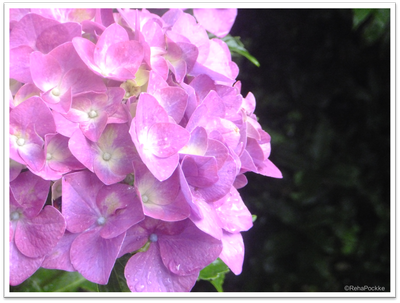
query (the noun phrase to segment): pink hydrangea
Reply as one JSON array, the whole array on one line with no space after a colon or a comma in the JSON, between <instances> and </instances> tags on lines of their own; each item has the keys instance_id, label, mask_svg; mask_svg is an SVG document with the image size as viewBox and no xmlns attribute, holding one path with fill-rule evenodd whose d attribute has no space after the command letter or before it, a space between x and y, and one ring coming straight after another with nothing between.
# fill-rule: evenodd
<instances>
[{"instance_id":1,"label":"pink hydrangea","mask_svg":"<svg viewBox=\"0 0 400 303\"><path fill-rule=\"evenodd\" d=\"M189 292L198 279L200 271L219 258L237 275L241 273L245 252L242 234L253 226L252 216L237 190L248 183L244 173L251 172L281 179L282 173L271 161L271 136L263 130L254 113L256 102L253 94L242 95L238 66L232 60L229 47L221 38L228 35L238 13L237 9L194 9L192 14L182 9L170 9L160 16L146 9L43 9L10 9L10 85L8 94L10 119L9 149L10 153L10 285L21 284L40 267L77 272L94 283L107 284L117 258L130 254L124 272L128 287L133 292Z\"/></svg>"}]
</instances>

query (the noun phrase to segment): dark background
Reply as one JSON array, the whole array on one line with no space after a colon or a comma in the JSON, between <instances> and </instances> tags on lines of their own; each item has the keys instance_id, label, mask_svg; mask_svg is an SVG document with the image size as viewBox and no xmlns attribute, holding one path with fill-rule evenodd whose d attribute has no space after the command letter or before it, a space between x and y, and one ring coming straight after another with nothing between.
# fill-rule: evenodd
<instances>
[{"instance_id":1,"label":"dark background","mask_svg":"<svg viewBox=\"0 0 400 303\"><path fill-rule=\"evenodd\" d=\"M390 59L389 10L359 11L348 9L240 9L231 36L239 36L250 54L257 58L261 66L257 67L243 57L233 57L241 69L238 78L242 83L242 94L252 91L257 101L256 113L262 126L272 137L272 152L270 158L282 171L284 179L275 179L248 173L249 184L239 191L250 211L258 217L252 229L243 233L246 251L242 275L227 273L223 287L225 292L284 292L297 291L337 292L344 291L344 285L385 287L386 292L390 290ZM208 281L199 281L192 291L216 291Z\"/></svg>"}]
</instances>

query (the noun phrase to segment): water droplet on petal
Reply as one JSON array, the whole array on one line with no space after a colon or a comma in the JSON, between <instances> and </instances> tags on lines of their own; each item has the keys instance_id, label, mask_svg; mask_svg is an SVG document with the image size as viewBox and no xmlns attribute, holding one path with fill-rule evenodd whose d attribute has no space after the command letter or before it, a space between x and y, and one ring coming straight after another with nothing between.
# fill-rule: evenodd
<instances>
[{"instance_id":1,"label":"water droplet on petal","mask_svg":"<svg viewBox=\"0 0 400 303\"><path fill-rule=\"evenodd\" d=\"M135 290L139 292L142 292L144 290L145 286L142 284L138 284L135 286Z\"/></svg>"}]
</instances>

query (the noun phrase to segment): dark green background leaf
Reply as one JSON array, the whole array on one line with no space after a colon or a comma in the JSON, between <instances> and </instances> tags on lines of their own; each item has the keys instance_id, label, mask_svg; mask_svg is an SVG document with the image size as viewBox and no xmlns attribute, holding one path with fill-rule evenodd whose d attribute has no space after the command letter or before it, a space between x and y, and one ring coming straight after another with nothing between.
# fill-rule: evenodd
<instances>
[{"instance_id":1,"label":"dark green background leaf","mask_svg":"<svg viewBox=\"0 0 400 303\"><path fill-rule=\"evenodd\" d=\"M97 291L97 285L87 280L81 275L77 272L70 272L58 270L53 270L41 268L35 272L35 274L18 286L10 287L10 291L15 292L70 292Z\"/></svg>"}]
</instances>

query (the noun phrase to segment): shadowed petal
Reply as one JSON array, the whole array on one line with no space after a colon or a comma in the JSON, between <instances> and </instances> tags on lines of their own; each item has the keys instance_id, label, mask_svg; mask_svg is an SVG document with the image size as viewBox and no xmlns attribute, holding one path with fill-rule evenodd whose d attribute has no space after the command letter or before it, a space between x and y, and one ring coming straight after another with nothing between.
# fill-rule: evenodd
<instances>
[{"instance_id":1,"label":"shadowed petal","mask_svg":"<svg viewBox=\"0 0 400 303\"><path fill-rule=\"evenodd\" d=\"M77 238L72 242L70 254L72 264L79 273L88 280L94 283L101 284L107 284L113 267L126 233L124 233L114 238L109 239L105 239L100 236L98 229L94 229L83 233L77 236Z\"/></svg>"}]
</instances>

